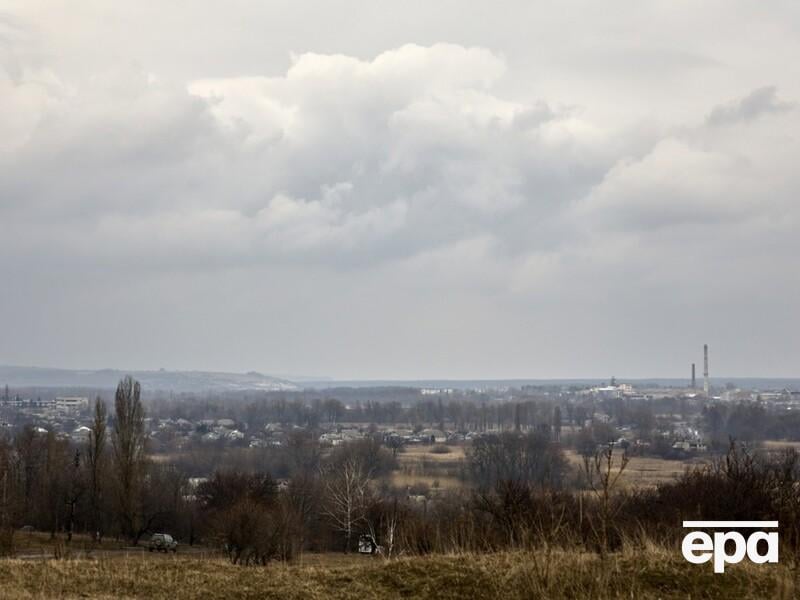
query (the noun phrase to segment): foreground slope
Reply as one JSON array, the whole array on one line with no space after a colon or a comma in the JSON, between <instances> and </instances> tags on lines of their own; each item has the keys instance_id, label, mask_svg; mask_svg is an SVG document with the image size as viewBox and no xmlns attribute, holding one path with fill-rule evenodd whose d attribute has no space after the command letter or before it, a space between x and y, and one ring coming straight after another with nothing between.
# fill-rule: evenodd
<instances>
[{"instance_id":1,"label":"foreground slope","mask_svg":"<svg viewBox=\"0 0 800 600\"><path fill-rule=\"evenodd\" d=\"M518 553L403 558L391 561L357 557L347 561L332 561L330 566L272 565L265 567L236 567L220 559L120 557L96 560L0 561L0 594L3 598L78 597L101 598L137 597L158 598L254 598L299 599L428 598L445 599L472 598L480 600L543 598L795 598L791 574L783 565L741 565L714 576L709 565L693 566L675 558L675 552L653 551L611 556L605 564L597 556L575 553L555 553L548 558L544 554Z\"/></svg>"}]
</instances>

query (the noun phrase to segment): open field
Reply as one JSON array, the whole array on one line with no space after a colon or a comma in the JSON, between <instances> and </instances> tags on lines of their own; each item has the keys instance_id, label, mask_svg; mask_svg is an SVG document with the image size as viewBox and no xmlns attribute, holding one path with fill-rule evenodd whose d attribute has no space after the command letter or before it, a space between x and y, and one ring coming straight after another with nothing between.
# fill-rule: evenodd
<instances>
[{"instance_id":1,"label":"open field","mask_svg":"<svg viewBox=\"0 0 800 600\"><path fill-rule=\"evenodd\" d=\"M628 487L653 487L661 483L665 483L673 480L687 469L705 464L706 460L699 457L695 459L685 461L669 460L652 457L632 456L624 472L621 481ZM571 449L566 449L565 453L568 460L579 469L583 469L584 461L583 457ZM615 453L614 464L618 465L621 458L621 453Z\"/></svg>"},{"instance_id":2,"label":"open field","mask_svg":"<svg viewBox=\"0 0 800 600\"><path fill-rule=\"evenodd\" d=\"M465 461L465 450L463 446L455 445L414 445L405 447L403 452L397 454L398 468L392 475L392 483L397 486L412 486L416 484L422 484L443 489L449 489L461 487L464 483L457 477ZM447 449L446 453L440 453L433 450L437 447Z\"/></svg>"},{"instance_id":3,"label":"open field","mask_svg":"<svg viewBox=\"0 0 800 600\"><path fill-rule=\"evenodd\" d=\"M793 449L800 452L800 442L796 441L774 440L768 440L763 442L764 448L768 450L776 450Z\"/></svg>"},{"instance_id":4,"label":"open field","mask_svg":"<svg viewBox=\"0 0 800 600\"><path fill-rule=\"evenodd\" d=\"M19 530L14 533L13 539L14 549L16 553L36 554L34 553L51 554L57 548L67 548L73 551L86 551L96 548L103 548L107 550L118 550L124 548L127 543L109 538L105 538L102 544L96 544L87 534L74 534L71 542L67 543L65 534L59 532L56 536L52 536L48 533L39 531L28 532Z\"/></svg>"},{"instance_id":5,"label":"open field","mask_svg":"<svg viewBox=\"0 0 800 600\"><path fill-rule=\"evenodd\" d=\"M436 453L431 445L408 446L404 452L398 454L399 469L392 475L392 482L398 486L412 486L416 484L424 484L442 489L460 488L464 483L457 477L465 459L465 450L463 446L446 446L448 453ZM682 474L688 468L704 464L707 459L700 457L684 461L660 459L661 458L633 456L628 464L622 480L626 486L653 487L661 483L667 482ZM570 463L579 469L583 469L583 458L573 450L566 449L565 454ZM614 458L618 461L621 454Z\"/></svg>"},{"instance_id":6,"label":"open field","mask_svg":"<svg viewBox=\"0 0 800 600\"><path fill-rule=\"evenodd\" d=\"M404 451L398 454L398 458L401 463L415 460L426 459L436 461L460 461L465 459L465 447L462 445L451 445L437 444L435 445L412 445L404 447ZM448 451L445 453L436 453L433 448L442 448Z\"/></svg>"},{"instance_id":7,"label":"open field","mask_svg":"<svg viewBox=\"0 0 800 600\"><path fill-rule=\"evenodd\" d=\"M612 555L604 565L597 556L575 552L546 554L512 553L404 558L392 561L351 555L340 561L316 565L307 558L304 565L271 565L264 567L236 567L223 560L202 560L184 557L142 558L124 557L95 560L25 561L0 559L0 598L257 598L296 599L433 598L440 600L463 598L483 599L576 598L738 598L796 598L790 571L785 566L744 564L731 567L722 575L714 575L710 565L694 566L680 559L678 551L652 550Z\"/></svg>"},{"instance_id":8,"label":"open field","mask_svg":"<svg viewBox=\"0 0 800 600\"><path fill-rule=\"evenodd\" d=\"M94 559L112 557L135 557L148 556L156 558L167 556L160 553L149 553L147 547L147 536L136 546L132 546L126 541L106 537L99 545L87 535L77 533L70 542L66 542L66 537L62 532L53 538L49 533L16 531L13 538L13 556L20 559L35 560L47 560L55 558L77 559L86 558ZM202 546L179 545L178 557L219 558L221 554L214 549Z\"/></svg>"}]
</instances>

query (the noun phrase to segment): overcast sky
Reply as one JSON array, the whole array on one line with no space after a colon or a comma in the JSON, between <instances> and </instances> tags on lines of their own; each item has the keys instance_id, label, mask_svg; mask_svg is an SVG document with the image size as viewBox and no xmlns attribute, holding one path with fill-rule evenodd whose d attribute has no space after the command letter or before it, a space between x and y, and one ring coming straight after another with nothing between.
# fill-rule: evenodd
<instances>
[{"instance_id":1,"label":"overcast sky","mask_svg":"<svg viewBox=\"0 0 800 600\"><path fill-rule=\"evenodd\" d=\"M702 343L710 344L712 376L800 376L800 168L800 2L680 1L611 2L316 1L0 0L0 364L93 368L246 370L343 378L688 377L690 362L702 363Z\"/></svg>"}]
</instances>

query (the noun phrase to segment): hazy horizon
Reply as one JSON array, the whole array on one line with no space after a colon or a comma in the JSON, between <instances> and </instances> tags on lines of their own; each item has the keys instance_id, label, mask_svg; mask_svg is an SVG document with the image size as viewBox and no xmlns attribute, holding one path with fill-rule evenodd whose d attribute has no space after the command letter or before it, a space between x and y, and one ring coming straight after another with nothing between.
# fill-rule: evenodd
<instances>
[{"instance_id":1,"label":"hazy horizon","mask_svg":"<svg viewBox=\"0 0 800 600\"><path fill-rule=\"evenodd\" d=\"M0 364L92 368L206 370L323 376L338 380L555 379L589 375L688 378L692 361L702 374L702 345L710 344L711 372L782 379L798 373L800 216L800 78L791 56L800 56L800 4L709 1L701 5L643 1L617 11L586 1L480 3L465 11L462 2L346 3L274 2L184 3L9 0L0 17Z\"/></svg>"},{"instance_id":2,"label":"hazy horizon","mask_svg":"<svg viewBox=\"0 0 800 600\"><path fill-rule=\"evenodd\" d=\"M147 369L110 367L70 369L59 367L36 365L14 365L0 364L0 387L4 384L3 376L6 370L64 371L72 374L87 373L99 373L109 371L120 374L205 373L244 375L252 373L291 382L302 386L312 384L359 384L359 386L374 384L432 384L492 382L540 382L544 384L555 382L609 382L613 376L618 382L690 382L690 376L671 375L658 375L629 377L622 374L600 375L589 375L577 374L567 377L541 377L515 376L499 378L482 377L478 376L464 378L440 377L417 377L403 378L381 377L367 378L331 377L323 375L289 374L264 371L244 371L240 370L228 371L217 369ZM723 374L708 377L714 386L722 382L753 382L757 381L776 382L800 382L800 376L764 376L748 374L727 375ZM702 375L698 370L697 377L698 385L702 385ZM37 385L32 383L24 385Z\"/></svg>"}]
</instances>

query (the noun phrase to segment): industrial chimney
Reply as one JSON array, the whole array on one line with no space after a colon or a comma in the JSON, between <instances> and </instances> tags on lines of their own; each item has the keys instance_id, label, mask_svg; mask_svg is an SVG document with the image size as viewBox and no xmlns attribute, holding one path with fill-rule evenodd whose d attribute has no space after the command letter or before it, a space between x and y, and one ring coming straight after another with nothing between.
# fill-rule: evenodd
<instances>
[{"instance_id":1,"label":"industrial chimney","mask_svg":"<svg viewBox=\"0 0 800 600\"><path fill-rule=\"evenodd\" d=\"M709 379L708 353L708 346L706 343L704 346L704 391L707 396L710 390Z\"/></svg>"},{"instance_id":2,"label":"industrial chimney","mask_svg":"<svg viewBox=\"0 0 800 600\"><path fill-rule=\"evenodd\" d=\"M691 363L691 389L696 389L696 376L695 363Z\"/></svg>"}]
</instances>

